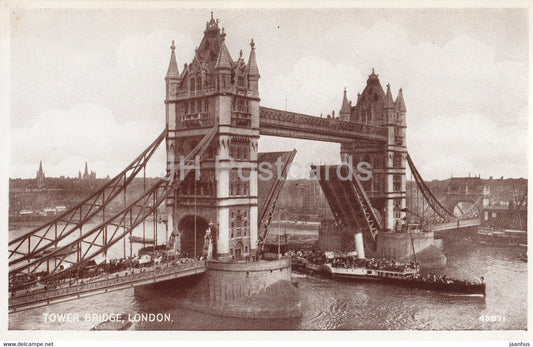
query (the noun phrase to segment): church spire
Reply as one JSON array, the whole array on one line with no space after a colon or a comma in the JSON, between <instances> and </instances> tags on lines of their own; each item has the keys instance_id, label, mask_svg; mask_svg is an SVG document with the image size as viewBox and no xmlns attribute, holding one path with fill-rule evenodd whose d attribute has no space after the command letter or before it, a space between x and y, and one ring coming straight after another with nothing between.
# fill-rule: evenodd
<instances>
[{"instance_id":1,"label":"church spire","mask_svg":"<svg viewBox=\"0 0 533 347\"><path fill-rule=\"evenodd\" d=\"M385 108L387 108L391 109L395 106L391 91L390 86L390 84L387 84L386 98L385 103Z\"/></svg>"},{"instance_id":2,"label":"church spire","mask_svg":"<svg viewBox=\"0 0 533 347\"><path fill-rule=\"evenodd\" d=\"M84 178L88 178L89 173L88 170L88 164L86 160L85 165Z\"/></svg>"},{"instance_id":3,"label":"church spire","mask_svg":"<svg viewBox=\"0 0 533 347\"><path fill-rule=\"evenodd\" d=\"M175 52L175 42L173 39L171 47L171 56L169 66L166 77L169 78L179 78L179 74L177 62Z\"/></svg>"},{"instance_id":4,"label":"church spire","mask_svg":"<svg viewBox=\"0 0 533 347\"><path fill-rule=\"evenodd\" d=\"M248 74L249 76L260 77L260 75L256 59L255 48L255 44L253 38L250 43L251 49L249 57L248 66Z\"/></svg>"},{"instance_id":5,"label":"church spire","mask_svg":"<svg viewBox=\"0 0 533 347\"><path fill-rule=\"evenodd\" d=\"M44 187L45 183L45 176L42 165L42 161L40 161L39 169L36 176L37 184L39 188L40 188Z\"/></svg>"},{"instance_id":6,"label":"church spire","mask_svg":"<svg viewBox=\"0 0 533 347\"><path fill-rule=\"evenodd\" d=\"M406 108L403 96L403 92L401 87L399 90L399 91L397 99L395 104L399 111L404 113L406 112Z\"/></svg>"}]
</instances>

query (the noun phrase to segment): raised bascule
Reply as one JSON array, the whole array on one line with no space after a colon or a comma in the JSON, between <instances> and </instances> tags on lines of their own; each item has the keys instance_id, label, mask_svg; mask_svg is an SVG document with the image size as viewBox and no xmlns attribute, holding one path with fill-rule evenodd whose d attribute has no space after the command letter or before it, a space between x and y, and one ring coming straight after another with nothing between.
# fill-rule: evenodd
<instances>
[{"instance_id":1,"label":"raised bascule","mask_svg":"<svg viewBox=\"0 0 533 347\"><path fill-rule=\"evenodd\" d=\"M262 135L341 143L341 160L354 166L351 172L347 166L315 166L314 170L337 222L354 240L360 258L367 252L375 252L384 257L400 258L413 249L404 247L406 233L400 233L406 220L406 170L409 166L427 203L441 218L451 218L450 212L439 203L426 186L408 154L406 146L406 107L401 88L394 99L389 84L384 91L374 70L368 78L366 87L353 105L344 91L339 117L317 117L260 106L260 71L257 64L255 41L251 40L246 60L241 49L235 61L226 46L226 34L212 14L192 61L179 70L173 42L166 78L166 130L124 170L83 202L51 221L9 242L10 290L10 310L14 311L125 288L207 273L207 299L211 305L226 303L260 291L280 280L290 281L290 262L285 259L270 261L260 260L264 243L288 166L294 158L296 152L259 153L258 139ZM138 274L133 270L122 277L101 278L92 282L65 285L65 279L71 279L102 257L107 260L110 248L122 243L124 260L133 259L131 240L141 239L137 232L142 225L142 239L152 237L155 251L163 243L177 254L196 259L193 263L159 266ZM136 176L142 172L155 151L165 140L166 146L167 177L148 187L135 200L127 196L128 188ZM162 242L154 235L145 236L145 222L153 223L156 231L160 212L159 207L165 205L169 211L167 238ZM264 161L279 166L281 175L263 183L258 177L258 163ZM371 172L369 179L361 179L359 162L367 163L366 172ZM27 289L43 282L48 286L35 291ZM428 233L420 233L429 241ZM122 207L116 211L117 200Z\"/></svg>"}]
</instances>

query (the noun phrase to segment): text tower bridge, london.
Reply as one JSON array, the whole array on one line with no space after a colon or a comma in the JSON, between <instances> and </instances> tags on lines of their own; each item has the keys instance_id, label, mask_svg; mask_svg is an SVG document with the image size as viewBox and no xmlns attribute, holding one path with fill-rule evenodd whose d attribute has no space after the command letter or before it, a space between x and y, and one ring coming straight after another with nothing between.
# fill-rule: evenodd
<instances>
[{"instance_id":1,"label":"text tower bridge, london.","mask_svg":"<svg viewBox=\"0 0 533 347\"><path fill-rule=\"evenodd\" d=\"M110 291L199 274L209 267L200 255L216 260L217 267L242 259L255 259L260 257L283 181L277 177L263 183L258 176L258 163L264 160L273 162L280 158L282 179L296 152L259 153L258 138L264 135L340 143L342 162L368 163L372 174L369 180L358 180L356 168L350 170L345 166L316 166L314 170L337 222L353 235L359 258L376 250L376 237L400 231L406 220L406 169L408 165L427 204L444 220L453 215L437 200L426 186L408 154L406 146L406 108L401 88L394 98L389 84L384 91L373 70L354 106L344 91L339 117L324 118L269 108L260 106L259 80L260 74L253 39L247 62L240 51L237 61L233 59L225 43L226 33L211 16L192 61L179 71L173 43L166 80L166 128L151 145L120 173L88 198L55 219L9 242L10 311L18 310ZM108 260L112 247L122 247L122 265L133 259L132 244L142 229L142 245L151 244L155 253L161 247L157 234L158 206L168 206L168 234L162 247L196 260L189 262L161 264L139 272L134 270L81 281L79 273ZM128 186L145 169L154 152L166 140L167 177L148 187L136 198L127 197ZM152 240L146 234L146 223L153 223ZM273 271L267 265L263 270Z\"/></svg>"}]
</instances>

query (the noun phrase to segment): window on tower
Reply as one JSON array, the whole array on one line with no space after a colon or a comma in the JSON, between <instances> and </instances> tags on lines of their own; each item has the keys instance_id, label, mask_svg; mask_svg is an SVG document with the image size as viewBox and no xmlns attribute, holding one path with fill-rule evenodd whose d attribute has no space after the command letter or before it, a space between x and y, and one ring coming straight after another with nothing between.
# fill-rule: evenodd
<instances>
[{"instance_id":1,"label":"window on tower","mask_svg":"<svg viewBox=\"0 0 533 347\"><path fill-rule=\"evenodd\" d=\"M402 155L399 153L395 153L393 159L393 166L396 168L401 168L402 164Z\"/></svg>"},{"instance_id":2,"label":"window on tower","mask_svg":"<svg viewBox=\"0 0 533 347\"><path fill-rule=\"evenodd\" d=\"M251 112L249 104L249 100L241 97L235 97L232 104L232 125L242 127L251 127Z\"/></svg>"},{"instance_id":3,"label":"window on tower","mask_svg":"<svg viewBox=\"0 0 533 347\"><path fill-rule=\"evenodd\" d=\"M393 180L393 190L396 192L400 192L401 190L401 176L399 175L394 175Z\"/></svg>"}]
</instances>

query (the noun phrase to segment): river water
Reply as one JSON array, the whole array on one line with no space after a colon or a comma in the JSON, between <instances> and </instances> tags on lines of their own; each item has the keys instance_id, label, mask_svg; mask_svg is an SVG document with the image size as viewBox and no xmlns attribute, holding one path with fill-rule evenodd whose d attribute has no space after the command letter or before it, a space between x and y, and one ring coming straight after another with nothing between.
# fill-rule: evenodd
<instances>
[{"instance_id":1,"label":"river water","mask_svg":"<svg viewBox=\"0 0 533 347\"><path fill-rule=\"evenodd\" d=\"M298 282L303 304L303 313L301 319L285 320L256 320L219 317L192 311L180 304L180 289L163 291L159 290L155 295L135 295L133 289L110 293L15 313L9 315L9 329L88 330L99 322L84 319L86 314L105 314L114 313L135 316L135 314L160 313L171 319L161 322L134 322L129 329L138 330L239 330L243 329L276 330L384 330L388 329L417 330L527 330L527 264L520 259L520 252L525 250L514 247L497 247L472 242L467 235L444 239L444 248L448 258L447 274L456 277L470 278L484 276L487 283L487 298L458 296L407 288L403 288L373 283L336 282L329 279L292 274ZM63 322L51 322L45 318L59 313L70 313L79 315L79 321Z\"/></svg>"}]
</instances>

